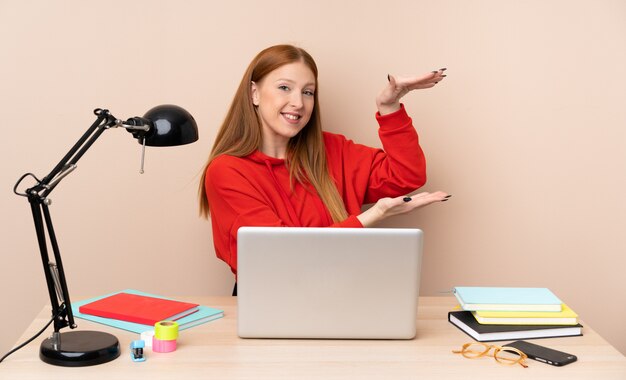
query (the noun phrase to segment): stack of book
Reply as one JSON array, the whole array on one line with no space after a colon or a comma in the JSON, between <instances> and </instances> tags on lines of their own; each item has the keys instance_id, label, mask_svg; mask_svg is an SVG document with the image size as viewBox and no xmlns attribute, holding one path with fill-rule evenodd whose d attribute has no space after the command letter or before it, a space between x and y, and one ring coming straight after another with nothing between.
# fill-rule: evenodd
<instances>
[{"instance_id":1,"label":"stack of book","mask_svg":"<svg viewBox=\"0 0 626 380\"><path fill-rule=\"evenodd\" d=\"M166 320L175 321L179 324L179 329L182 330L223 317L223 311L218 309L191 303L174 300L130 289L78 302L72 303L73 313L76 317L139 333L152 330L157 322Z\"/></svg>"},{"instance_id":2,"label":"stack of book","mask_svg":"<svg viewBox=\"0 0 626 380\"><path fill-rule=\"evenodd\" d=\"M578 322L578 315L566 305L547 288L514 288L492 287L454 287L454 293L460 304L462 310L449 312L448 317L449 321L477 341L490 341L575 336L582 336L582 327Z\"/></svg>"}]
</instances>

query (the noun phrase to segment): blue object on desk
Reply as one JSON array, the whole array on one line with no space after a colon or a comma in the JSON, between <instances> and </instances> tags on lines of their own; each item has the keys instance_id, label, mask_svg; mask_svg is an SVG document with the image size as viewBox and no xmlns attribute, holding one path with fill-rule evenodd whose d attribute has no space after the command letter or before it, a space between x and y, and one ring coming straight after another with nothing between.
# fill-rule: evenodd
<instances>
[{"instance_id":1,"label":"blue object on desk","mask_svg":"<svg viewBox=\"0 0 626 380\"><path fill-rule=\"evenodd\" d=\"M131 352L130 353L131 359L135 362L142 362L146 360L143 350L145 346L145 342L142 340L135 340L131 342L130 347Z\"/></svg>"},{"instance_id":2,"label":"blue object on desk","mask_svg":"<svg viewBox=\"0 0 626 380\"><path fill-rule=\"evenodd\" d=\"M109 294L72 303L72 311L74 316L83 319L111 326L140 334L146 331L154 330L154 325L146 325L90 315L80 313L79 309L82 305L119 293L119 292ZM205 306L199 306L199 311L177 320L181 331L206 322L223 317L223 311L221 310ZM127 289L120 292L142 295L160 298L166 298L159 296L131 289Z\"/></svg>"}]
</instances>

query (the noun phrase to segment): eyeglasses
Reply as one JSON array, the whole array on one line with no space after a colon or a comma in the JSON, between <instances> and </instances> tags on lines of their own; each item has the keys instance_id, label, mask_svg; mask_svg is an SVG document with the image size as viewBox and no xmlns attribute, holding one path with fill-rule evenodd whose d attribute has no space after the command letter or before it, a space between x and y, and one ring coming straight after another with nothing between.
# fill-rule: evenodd
<instances>
[{"instance_id":1,"label":"eyeglasses","mask_svg":"<svg viewBox=\"0 0 626 380\"><path fill-rule=\"evenodd\" d=\"M518 349L513 347L490 345L478 342L474 342L470 343L467 343L462 346L461 350L452 350L453 353L460 354L469 359L474 359L487 356L493 347L495 350L493 354L494 358L498 363L506 365L513 365L518 364L527 369L527 365L523 362L527 359L527 355Z\"/></svg>"}]
</instances>

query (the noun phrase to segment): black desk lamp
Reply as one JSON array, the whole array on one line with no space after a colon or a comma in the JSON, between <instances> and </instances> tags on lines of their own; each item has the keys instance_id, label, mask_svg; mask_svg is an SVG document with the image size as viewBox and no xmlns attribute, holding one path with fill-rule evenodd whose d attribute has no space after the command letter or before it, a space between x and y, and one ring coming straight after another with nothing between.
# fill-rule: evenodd
<instances>
[{"instance_id":1,"label":"black desk lamp","mask_svg":"<svg viewBox=\"0 0 626 380\"><path fill-rule=\"evenodd\" d=\"M124 128L134 136L143 146L140 172L143 172L143 154L146 146L173 146L187 144L198 140L198 132L197 125L191 114L182 108L174 105L161 105L151 109L142 117L134 117L124 121L117 119L104 109L95 109L96 120L87 131L47 176L40 180L31 173L27 173L20 178L14 188L14 193L28 198L32 212L52 309L52 318L54 322L54 333L42 342L40 350L40 357L44 362L55 365L76 367L94 365L108 362L120 356L119 340L111 334L95 331L74 331L59 333L65 327L76 329L61 258L48 207L51 203L48 196L64 177L76 168L76 163L106 129L119 127ZM23 179L29 176L35 179L36 184L20 194L17 189ZM52 249L55 262L49 260L48 243Z\"/></svg>"}]
</instances>

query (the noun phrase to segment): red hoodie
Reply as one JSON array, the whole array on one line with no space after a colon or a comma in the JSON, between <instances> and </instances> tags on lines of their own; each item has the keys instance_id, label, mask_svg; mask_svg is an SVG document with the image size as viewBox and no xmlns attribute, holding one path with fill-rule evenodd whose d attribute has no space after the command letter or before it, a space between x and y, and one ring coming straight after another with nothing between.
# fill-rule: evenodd
<instances>
[{"instance_id":1,"label":"red hoodie","mask_svg":"<svg viewBox=\"0 0 626 380\"><path fill-rule=\"evenodd\" d=\"M379 135L384 150L372 148L352 142L341 135L324 132L324 140L329 170L341 196L349 216L346 220L334 224L327 209L311 185L290 184L289 173L284 160L270 157L257 150L246 157L222 155L215 158L207 168L205 186L210 209L215 250L218 257L229 265L233 273L237 274L237 232L240 226L295 226L318 227L363 227L357 218L364 204L373 203L384 197L395 197L407 194L422 186L426 180L424 155L419 145L418 136L403 106L400 111L383 116L375 114L380 127Z\"/></svg>"}]
</instances>

